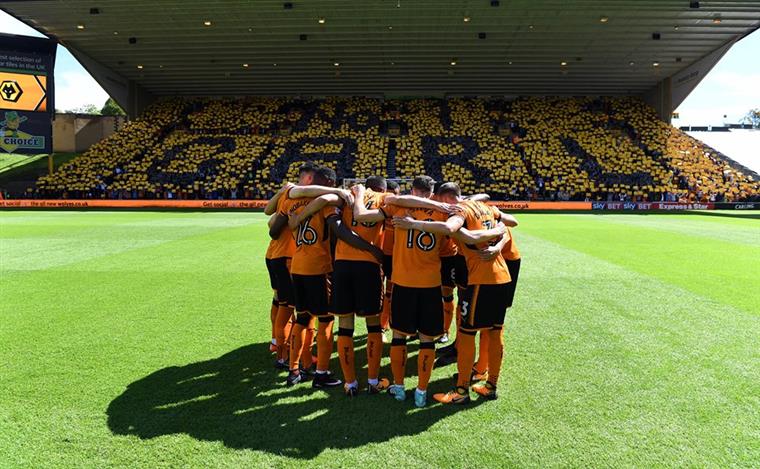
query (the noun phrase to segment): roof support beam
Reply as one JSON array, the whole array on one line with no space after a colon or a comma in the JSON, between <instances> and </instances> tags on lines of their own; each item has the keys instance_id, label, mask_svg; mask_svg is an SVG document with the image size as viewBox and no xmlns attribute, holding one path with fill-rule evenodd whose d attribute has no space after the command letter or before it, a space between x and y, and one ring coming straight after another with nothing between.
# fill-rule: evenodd
<instances>
[{"instance_id":1,"label":"roof support beam","mask_svg":"<svg viewBox=\"0 0 760 469\"><path fill-rule=\"evenodd\" d=\"M130 118L137 118L149 104L155 100L154 96L148 92L134 80L127 79L78 50L70 46L66 46L71 53L92 76L108 94L112 98L122 107Z\"/></svg>"}]
</instances>

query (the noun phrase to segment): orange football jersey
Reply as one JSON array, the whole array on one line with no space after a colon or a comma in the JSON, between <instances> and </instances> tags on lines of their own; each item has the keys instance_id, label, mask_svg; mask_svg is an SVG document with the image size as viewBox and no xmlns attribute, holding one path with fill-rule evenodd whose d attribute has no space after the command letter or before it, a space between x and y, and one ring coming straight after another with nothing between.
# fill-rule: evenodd
<instances>
[{"instance_id":1,"label":"orange football jersey","mask_svg":"<svg viewBox=\"0 0 760 469\"><path fill-rule=\"evenodd\" d=\"M422 288L436 287L441 285L441 264L439 255L442 236L422 231L401 229L396 227L394 237L392 282L405 287ZM406 208L393 205L386 205L385 210L387 217L403 216L407 213L416 220L429 221L445 221L449 216L439 211L425 209Z\"/></svg>"},{"instance_id":2,"label":"orange football jersey","mask_svg":"<svg viewBox=\"0 0 760 469\"><path fill-rule=\"evenodd\" d=\"M508 236L509 239L502 250L502 255L506 261L516 260L520 259L520 254L515 242L510 228L507 228L507 233L503 236Z\"/></svg>"},{"instance_id":3,"label":"orange football jersey","mask_svg":"<svg viewBox=\"0 0 760 469\"><path fill-rule=\"evenodd\" d=\"M355 221L353 217L353 212L349 207L342 212L342 222L364 240L376 246L380 247L382 243L384 226L384 222L378 222L360 223ZM366 261L378 263L374 256L367 251L355 248L351 246L347 243L339 239L336 246L335 257L336 260L345 260ZM363 202L365 207L370 210L379 208L384 205L384 201L387 194L375 192L368 189L365 193Z\"/></svg>"},{"instance_id":4,"label":"orange football jersey","mask_svg":"<svg viewBox=\"0 0 760 469\"><path fill-rule=\"evenodd\" d=\"M270 240L270 242L266 254L266 259L274 259L284 257L292 258L295 248L295 243L292 235L288 231L286 228L280 234L278 238ZM289 193L289 188L279 199L277 204L276 213L281 213L281 207L286 198Z\"/></svg>"},{"instance_id":5,"label":"orange football jersey","mask_svg":"<svg viewBox=\"0 0 760 469\"><path fill-rule=\"evenodd\" d=\"M332 272L332 263L329 233L329 228L326 220L330 216L336 214L336 207L328 206L307 218L292 232L295 245L295 251L292 257L291 268L291 274L306 275L317 275ZM292 199L288 197L283 203L281 213L286 216L300 213L314 198L308 198Z\"/></svg>"},{"instance_id":6,"label":"orange football jersey","mask_svg":"<svg viewBox=\"0 0 760 469\"><path fill-rule=\"evenodd\" d=\"M474 285L485 284L497 284L508 283L511 279L503 256L499 255L491 261L484 261L476 254L480 247L458 243L459 253L465 256L468 270L468 284ZM466 200L458 204L464 208L464 214L458 215L464 218L464 228L472 231L495 228L500 219L499 209L477 201Z\"/></svg>"}]
</instances>

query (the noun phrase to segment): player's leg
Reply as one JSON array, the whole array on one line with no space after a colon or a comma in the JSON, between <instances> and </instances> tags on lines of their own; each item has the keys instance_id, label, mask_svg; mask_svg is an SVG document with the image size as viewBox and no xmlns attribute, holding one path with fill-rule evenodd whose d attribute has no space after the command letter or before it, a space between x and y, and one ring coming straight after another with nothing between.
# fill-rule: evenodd
<instances>
[{"instance_id":1,"label":"player's leg","mask_svg":"<svg viewBox=\"0 0 760 469\"><path fill-rule=\"evenodd\" d=\"M440 343L447 343L449 339L448 333L454 317L454 301L455 271L455 256L441 257L441 294L443 302L444 320L444 333L439 340Z\"/></svg>"},{"instance_id":2,"label":"player's leg","mask_svg":"<svg viewBox=\"0 0 760 469\"><path fill-rule=\"evenodd\" d=\"M461 314L460 325L457 335L457 382L455 388L448 392L434 395L434 399L445 404L464 404L470 402L469 390L471 370L474 364L476 334L478 324L474 321L478 313L478 305L480 285L471 285L464 290L461 302Z\"/></svg>"},{"instance_id":3,"label":"player's leg","mask_svg":"<svg viewBox=\"0 0 760 469\"><path fill-rule=\"evenodd\" d=\"M355 319L353 314L345 314L338 317L338 356L344 379L346 395L350 397L356 396L358 392L358 383L356 379L354 346L353 337L355 325Z\"/></svg>"},{"instance_id":4,"label":"player's leg","mask_svg":"<svg viewBox=\"0 0 760 469\"><path fill-rule=\"evenodd\" d=\"M333 322L333 317L331 313L330 295L331 291L331 274L315 276L311 294L314 302L312 311L319 320L319 326L317 332L317 365L314 377L312 383L312 388L323 388L339 386L342 382L333 376L329 369L329 363L330 357L333 351L333 338L332 334Z\"/></svg>"},{"instance_id":5,"label":"player's leg","mask_svg":"<svg viewBox=\"0 0 760 469\"><path fill-rule=\"evenodd\" d=\"M306 312L298 312L296 315L296 320L292 329L290 345L289 368L289 372L286 383L289 387L299 383L303 380L300 371L299 363L300 363L304 339L305 341L305 331L309 326L311 319L311 315Z\"/></svg>"},{"instance_id":6,"label":"player's leg","mask_svg":"<svg viewBox=\"0 0 760 469\"><path fill-rule=\"evenodd\" d=\"M416 320L417 296L416 291L418 289L394 285L394 289L391 307L390 325L393 331L390 354L393 383L387 390L396 400L403 401L406 397L404 382L407 357L407 337L416 332Z\"/></svg>"},{"instance_id":7,"label":"player's leg","mask_svg":"<svg viewBox=\"0 0 760 469\"><path fill-rule=\"evenodd\" d=\"M490 334L486 331L481 331L479 337L478 358L473 368L471 378L473 382L475 382L487 379L489 367L489 342Z\"/></svg>"},{"instance_id":8,"label":"player's leg","mask_svg":"<svg viewBox=\"0 0 760 469\"><path fill-rule=\"evenodd\" d=\"M270 352L278 353L277 346L275 324L276 318L279 308L279 300L277 294L277 275L274 266L274 259L265 259L265 263L268 273L270 281L270 287L272 288L273 292L272 302L270 312L271 332L270 348Z\"/></svg>"},{"instance_id":9,"label":"player's leg","mask_svg":"<svg viewBox=\"0 0 760 469\"><path fill-rule=\"evenodd\" d=\"M393 384L389 387L388 392L398 400L403 401L406 397L404 384L405 372L407 357L407 341L406 336L394 330L390 350L391 365L393 377Z\"/></svg>"},{"instance_id":10,"label":"player's leg","mask_svg":"<svg viewBox=\"0 0 760 469\"><path fill-rule=\"evenodd\" d=\"M391 281L392 275L392 256L385 254L383 261L383 274L385 281L383 308L381 315L380 321L383 343L389 343L390 341L386 333L390 328L390 320L391 302L393 285Z\"/></svg>"},{"instance_id":11,"label":"player's leg","mask_svg":"<svg viewBox=\"0 0 760 469\"><path fill-rule=\"evenodd\" d=\"M417 306L417 327L420 343L418 357L418 384L414 394L416 407L425 407L427 400L427 389L434 365L435 357L435 342L444 332L444 314L442 304L440 300L440 287L419 289L419 296Z\"/></svg>"},{"instance_id":12,"label":"player's leg","mask_svg":"<svg viewBox=\"0 0 760 469\"><path fill-rule=\"evenodd\" d=\"M312 351L314 343L314 338L316 334L316 326L317 318L312 317L308 325L305 329L302 345L300 368L304 371L308 372L312 371L312 366L314 362Z\"/></svg>"},{"instance_id":13,"label":"player's leg","mask_svg":"<svg viewBox=\"0 0 760 469\"><path fill-rule=\"evenodd\" d=\"M275 273L275 278L279 303L277 314L275 320L275 342L277 346L278 359L275 366L281 369L287 369L286 364L289 358L289 347L290 335L294 311L294 296L292 282L289 270L290 258L281 258L273 261L273 269Z\"/></svg>"},{"instance_id":14,"label":"player's leg","mask_svg":"<svg viewBox=\"0 0 760 469\"><path fill-rule=\"evenodd\" d=\"M278 313L279 307L279 302L277 298L277 294L274 290L273 294L271 307L270 312L271 334L270 347L270 352L277 354L278 350L276 332L276 318Z\"/></svg>"},{"instance_id":15,"label":"player's leg","mask_svg":"<svg viewBox=\"0 0 760 469\"><path fill-rule=\"evenodd\" d=\"M355 282L354 261L339 260L334 263L333 282L333 314L338 317L337 345L339 362L342 370L345 394L350 397L358 395L358 383L356 379L354 347L353 337L355 326L354 314L356 309L354 292Z\"/></svg>"},{"instance_id":16,"label":"player's leg","mask_svg":"<svg viewBox=\"0 0 760 469\"><path fill-rule=\"evenodd\" d=\"M492 400L497 398L497 387L503 355L504 345L502 331L509 299L510 284L495 285L484 285L481 300L484 307L481 320L492 325L486 330L481 330L482 335L488 334L488 378L486 382L472 387L481 397Z\"/></svg>"},{"instance_id":17,"label":"player's leg","mask_svg":"<svg viewBox=\"0 0 760 469\"><path fill-rule=\"evenodd\" d=\"M365 317L367 328L367 344L366 348L368 368L368 393L375 394L387 389L389 381L385 379L379 379L381 361L383 349L382 333L380 323L380 314L382 310L382 273L379 265L371 262L354 262L355 273L354 280L354 303L357 308L357 316Z\"/></svg>"}]
</instances>

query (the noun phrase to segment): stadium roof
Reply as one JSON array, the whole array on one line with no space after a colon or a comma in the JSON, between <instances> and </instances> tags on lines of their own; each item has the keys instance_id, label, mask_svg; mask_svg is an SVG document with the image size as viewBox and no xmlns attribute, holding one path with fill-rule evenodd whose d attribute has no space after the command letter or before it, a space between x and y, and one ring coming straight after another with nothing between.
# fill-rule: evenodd
<instances>
[{"instance_id":1,"label":"stadium roof","mask_svg":"<svg viewBox=\"0 0 760 469\"><path fill-rule=\"evenodd\" d=\"M65 45L90 69L85 57L154 95L271 95L284 94L325 95L344 94L381 95L490 94L499 95L590 95L641 94L694 62L760 27L760 1L608 0L478 0L345 0L257 1L224 0L36 1L2 1L0 8Z\"/></svg>"}]
</instances>

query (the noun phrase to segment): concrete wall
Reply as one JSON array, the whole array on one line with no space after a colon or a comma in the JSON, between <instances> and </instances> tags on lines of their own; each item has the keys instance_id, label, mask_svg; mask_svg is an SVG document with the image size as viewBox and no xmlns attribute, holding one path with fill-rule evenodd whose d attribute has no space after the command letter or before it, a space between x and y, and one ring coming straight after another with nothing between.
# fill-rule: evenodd
<instances>
[{"instance_id":1,"label":"concrete wall","mask_svg":"<svg viewBox=\"0 0 760 469\"><path fill-rule=\"evenodd\" d=\"M126 117L84 115L80 114L56 114L53 124L53 152L85 152L89 147L112 134L123 127L126 122Z\"/></svg>"}]
</instances>

